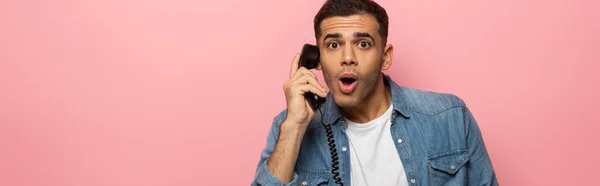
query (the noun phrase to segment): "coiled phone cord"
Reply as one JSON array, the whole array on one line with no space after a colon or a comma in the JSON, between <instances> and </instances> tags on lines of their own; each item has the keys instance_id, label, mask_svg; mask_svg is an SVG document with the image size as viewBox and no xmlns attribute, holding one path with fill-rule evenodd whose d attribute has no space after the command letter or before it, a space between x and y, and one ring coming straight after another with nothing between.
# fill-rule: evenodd
<instances>
[{"instance_id":1,"label":"coiled phone cord","mask_svg":"<svg viewBox=\"0 0 600 186\"><path fill-rule=\"evenodd\" d=\"M334 139L333 138L333 134L332 129L330 124L325 124L323 121L323 114L320 108L319 111L321 115L321 121L326 131L326 134L330 152L332 161L332 168L331 172L333 175L333 180L334 178L336 184L343 186L343 182L342 184L341 179L339 176L339 171L338 173L339 168L338 163L339 165L338 158L337 154L338 155Z\"/></svg>"}]
</instances>

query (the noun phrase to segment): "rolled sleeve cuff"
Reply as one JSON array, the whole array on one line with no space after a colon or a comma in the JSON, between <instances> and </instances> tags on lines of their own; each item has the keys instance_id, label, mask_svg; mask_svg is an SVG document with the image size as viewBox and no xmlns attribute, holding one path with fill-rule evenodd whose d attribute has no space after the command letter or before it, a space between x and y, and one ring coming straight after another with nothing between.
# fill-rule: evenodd
<instances>
[{"instance_id":1,"label":"rolled sleeve cuff","mask_svg":"<svg viewBox=\"0 0 600 186\"><path fill-rule=\"evenodd\" d=\"M292 181L286 184L284 184L276 177L270 172L266 164L267 164L265 160L264 162L259 169L256 176L256 180L260 185L269 186L275 185L280 186L293 186L297 185L298 175L294 173Z\"/></svg>"}]
</instances>

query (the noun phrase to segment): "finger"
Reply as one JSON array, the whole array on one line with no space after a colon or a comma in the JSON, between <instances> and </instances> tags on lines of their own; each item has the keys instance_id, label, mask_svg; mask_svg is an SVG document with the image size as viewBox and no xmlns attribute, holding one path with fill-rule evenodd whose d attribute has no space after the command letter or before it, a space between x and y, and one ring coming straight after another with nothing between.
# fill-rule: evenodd
<instances>
[{"instance_id":1,"label":"finger","mask_svg":"<svg viewBox=\"0 0 600 186\"><path fill-rule=\"evenodd\" d=\"M291 91L296 94L300 95L304 95L305 93L310 92L323 98L327 96L327 93L319 88L311 84L305 84L301 85L297 85L293 87Z\"/></svg>"},{"instance_id":2,"label":"finger","mask_svg":"<svg viewBox=\"0 0 600 186\"><path fill-rule=\"evenodd\" d=\"M312 77L316 79L317 77L313 72L309 70L304 67L300 67L290 79L292 81L297 79L303 76L307 76L307 75Z\"/></svg>"},{"instance_id":3,"label":"finger","mask_svg":"<svg viewBox=\"0 0 600 186\"><path fill-rule=\"evenodd\" d=\"M289 74L290 79L291 79L298 69L298 64L299 66L298 62L299 62L300 55L298 52L294 57L292 61L292 63L290 69L290 76Z\"/></svg>"},{"instance_id":4,"label":"finger","mask_svg":"<svg viewBox=\"0 0 600 186\"><path fill-rule=\"evenodd\" d=\"M319 83L317 79L307 75L305 75L291 82L291 84L310 84L316 87L317 87L323 91L325 91L325 88Z\"/></svg>"}]
</instances>

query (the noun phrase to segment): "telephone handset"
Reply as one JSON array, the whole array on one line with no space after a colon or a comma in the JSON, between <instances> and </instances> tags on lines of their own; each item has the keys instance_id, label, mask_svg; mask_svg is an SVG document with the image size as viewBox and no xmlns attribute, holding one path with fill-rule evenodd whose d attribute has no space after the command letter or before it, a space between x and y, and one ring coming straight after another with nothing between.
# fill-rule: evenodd
<instances>
[{"instance_id":1,"label":"telephone handset","mask_svg":"<svg viewBox=\"0 0 600 186\"><path fill-rule=\"evenodd\" d=\"M329 124L322 123L325 129L326 134L332 161L332 168L331 172L336 184L343 186L338 170L339 170L338 161L337 150L333 136L331 125ZM303 47L299 62L299 67L304 67L308 69L312 69L317 67L320 60L320 52L318 47L310 44L305 44ZM304 96L313 110L319 110L321 113L321 117L323 116L320 107L325 103L326 99L314 94L310 92L306 92ZM320 122L324 122L322 118Z\"/></svg>"},{"instance_id":2,"label":"telephone handset","mask_svg":"<svg viewBox=\"0 0 600 186\"><path fill-rule=\"evenodd\" d=\"M316 68L318 65L320 56L320 52L318 47L313 45L307 44L305 44L302 50L301 57L300 55L299 65L300 67L304 67L310 70ZM305 97L309 104L313 110L317 110L324 102L325 104L326 99L319 96L310 92L306 92L308 93L305 93Z\"/></svg>"}]
</instances>

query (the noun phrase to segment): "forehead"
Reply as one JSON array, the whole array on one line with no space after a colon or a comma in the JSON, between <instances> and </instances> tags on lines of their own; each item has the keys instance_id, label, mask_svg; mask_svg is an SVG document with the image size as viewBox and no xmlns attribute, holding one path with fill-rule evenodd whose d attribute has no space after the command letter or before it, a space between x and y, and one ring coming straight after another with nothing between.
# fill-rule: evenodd
<instances>
[{"instance_id":1,"label":"forehead","mask_svg":"<svg viewBox=\"0 0 600 186\"><path fill-rule=\"evenodd\" d=\"M320 38L330 33L341 33L344 37L349 36L355 32L365 32L369 33L375 37L379 37L377 20L372 15L368 14L357 14L343 17L339 16L331 17L325 19L320 23L321 34ZM349 34L343 34L347 32Z\"/></svg>"}]
</instances>

